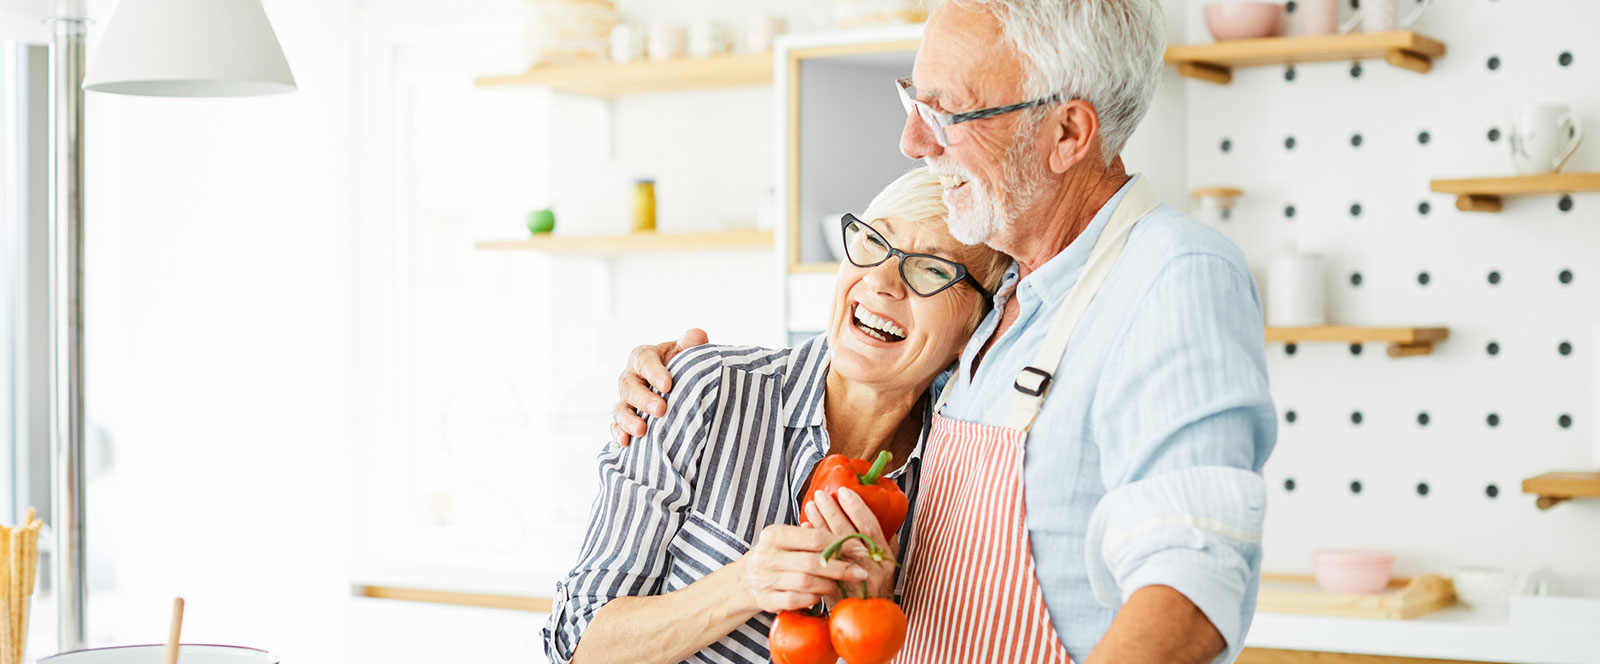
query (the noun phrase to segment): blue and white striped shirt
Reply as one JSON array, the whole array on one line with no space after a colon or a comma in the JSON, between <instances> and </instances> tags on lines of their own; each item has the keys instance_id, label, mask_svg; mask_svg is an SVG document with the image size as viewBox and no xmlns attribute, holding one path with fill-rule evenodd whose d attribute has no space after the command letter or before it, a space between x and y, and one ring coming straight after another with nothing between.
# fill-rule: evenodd
<instances>
[{"instance_id":1,"label":"blue and white striped shirt","mask_svg":"<svg viewBox=\"0 0 1600 664\"><path fill-rule=\"evenodd\" d=\"M796 348L776 350L752 347L702 346L683 352L668 365L674 381L664 418L647 417L647 436L627 448L609 445L599 457L600 487L577 564L557 586L551 616L542 634L550 661L566 664L595 613L616 597L665 594L685 587L742 556L767 524L797 524L805 481L830 448L823 409L829 354L825 337L819 336ZM685 661L758 664L768 661L767 635L773 615L762 613ZM931 414L925 406L919 442L903 466L891 474L913 505L899 536L903 552L915 517L918 468Z\"/></svg>"}]
</instances>

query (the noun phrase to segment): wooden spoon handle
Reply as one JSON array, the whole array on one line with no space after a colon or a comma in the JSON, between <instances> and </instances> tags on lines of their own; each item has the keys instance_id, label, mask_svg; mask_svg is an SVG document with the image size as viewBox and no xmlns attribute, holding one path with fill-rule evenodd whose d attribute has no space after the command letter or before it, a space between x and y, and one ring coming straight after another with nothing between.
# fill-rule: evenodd
<instances>
[{"instance_id":1,"label":"wooden spoon handle","mask_svg":"<svg viewBox=\"0 0 1600 664\"><path fill-rule=\"evenodd\" d=\"M176 664L178 659L180 636L182 624L184 607L184 600L179 597L174 599L169 638L166 644L164 660L164 664Z\"/></svg>"}]
</instances>

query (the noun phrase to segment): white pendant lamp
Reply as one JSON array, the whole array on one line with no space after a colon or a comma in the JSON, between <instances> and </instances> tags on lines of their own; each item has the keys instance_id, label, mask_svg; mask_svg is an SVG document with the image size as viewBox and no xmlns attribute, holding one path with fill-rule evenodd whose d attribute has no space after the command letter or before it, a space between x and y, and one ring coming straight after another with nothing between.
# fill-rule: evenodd
<instances>
[{"instance_id":1,"label":"white pendant lamp","mask_svg":"<svg viewBox=\"0 0 1600 664\"><path fill-rule=\"evenodd\" d=\"M84 77L84 90L133 95L181 97L253 96L295 91L296 83L260 0L120 0Z\"/></svg>"}]
</instances>

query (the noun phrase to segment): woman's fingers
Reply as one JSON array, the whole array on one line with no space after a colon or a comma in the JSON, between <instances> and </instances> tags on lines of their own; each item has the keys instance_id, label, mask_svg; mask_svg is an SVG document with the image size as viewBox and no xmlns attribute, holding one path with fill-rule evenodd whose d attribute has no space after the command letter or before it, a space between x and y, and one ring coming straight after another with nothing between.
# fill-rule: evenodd
<instances>
[{"instance_id":1,"label":"woman's fingers","mask_svg":"<svg viewBox=\"0 0 1600 664\"><path fill-rule=\"evenodd\" d=\"M886 546L885 538L877 518L859 494L848 488L841 488L838 493L838 505L842 511L859 532L871 538L881 546Z\"/></svg>"},{"instance_id":2,"label":"woman's fingers","mask_svg":"<svg viewBox=\"0 0 1600 664\"><path fill-rule=\"evenodd\" d=\"M827 528L837 539L859 532L878 541L877 537L859 528L834 499L825 492L816 491L811 506L820 517L820 522L827 524ZM845 557L852 559L859 559L867 555L867 547L858 539L852 539L843 545L842 552ZM868 520L875 522L875 518L868 511ZM839 489L841 495L850 489Z\"/></svg>"}]
</instances>

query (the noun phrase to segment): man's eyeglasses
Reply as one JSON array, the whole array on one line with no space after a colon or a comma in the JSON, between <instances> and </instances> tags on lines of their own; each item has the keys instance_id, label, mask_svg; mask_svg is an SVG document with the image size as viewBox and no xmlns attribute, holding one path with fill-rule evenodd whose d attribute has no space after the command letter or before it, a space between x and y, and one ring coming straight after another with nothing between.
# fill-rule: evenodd
<instances>
[{"instance_id":1,"label":"man's eyeglasses","mask_svg":"<svg viewBox=\"0 0 1600 664\"><path fill-rule=\"evenodd\" d=\"M926 103L917 100L917 94L909 76L895 81L902 104L908 114L915 111L933 134L941 148L950 146L945 128L951 125L992 117L1016 111L1061 101L1061 95L1053 95L1031 101L953 114L948 114L934 109Z\"/></svg>"},{"instance_id":2,"label":"man's eyeglasses","mask_svg":"<svg viewBox=\"0 0 1600 664\"><path fill-rule=\"evenodd\" d=\"M899 274L913 292L922 297L930 297L963 280L969 281L971 286L987 301L993 298L968 271L964 265L934 255L904 252L891 246L881 234L851 214L846 214L841 218L845 251L848 259L854 266L866 268L880 265L892 256L901 258Z\"/></svg>"}]
</instances>

